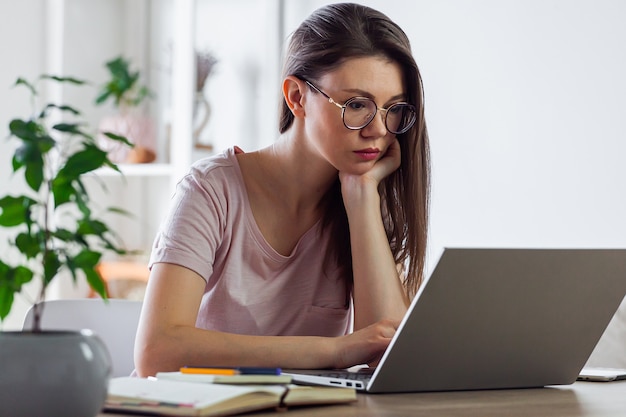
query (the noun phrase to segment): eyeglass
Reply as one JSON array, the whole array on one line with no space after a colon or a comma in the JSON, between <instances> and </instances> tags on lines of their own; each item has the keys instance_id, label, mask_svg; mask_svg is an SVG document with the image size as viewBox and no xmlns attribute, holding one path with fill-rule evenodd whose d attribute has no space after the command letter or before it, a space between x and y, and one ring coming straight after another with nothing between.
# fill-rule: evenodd
<instances>
[{"instance_id":1,"label":"eyeglass","mask_svg":"<svg viewBox=\"0 0 626 417\"><path fill-rule=\"evenodd\" d=\"M406 132L412 127L416 120L416 107L406 102L401 102L395 103L387 108L379 108L373 99L365 97L353 97L349 99L342 105L337 102L309 81L304 80L309 86L327 98L329 102L342 109L342 118L344 126L351 130L359 130L364 128L371 123L379 110L385 113L384 119L386 128L392 134L401 134Z\"/></svg>"}]
</instances>

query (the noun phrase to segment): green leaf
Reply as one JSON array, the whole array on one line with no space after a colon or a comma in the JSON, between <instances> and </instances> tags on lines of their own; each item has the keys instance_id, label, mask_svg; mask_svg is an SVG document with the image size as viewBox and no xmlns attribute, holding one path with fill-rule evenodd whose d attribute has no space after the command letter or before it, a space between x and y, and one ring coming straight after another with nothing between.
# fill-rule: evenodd
<instances>
[{"instance_id":1,"label":"green leaf","mask_svg":"<svg viewBox=\"0 0 626 417\"><path fill-rule=\"evenodd\" d=\"M55 232L54 236L59 238L61 240L69 243L69 245L78 246L89 249L92 245L85 239L85 235L83 235L78 232L73 232L69 230L65 229L60 229ZM67 261L69 262L72 260L68 257ZM60 232L59 236L56 235L57 232Z\"/></svg>"},{"instance_id":2,"label":"green leaf","mask_svg":"<svg viewBox=\"0 0 626 417\"><path fill-rule=\"evenodd\" d=\"M53 236L58 239L65 242L72 242L75 238L76 235L70 231L64 228L56 228L58 229L54 231Z\"/></svg>"},{"instance_id":3,"label":"green leaf","mask_svg":"<svg viewBox=\"0 0 626 417\"><path fill-rule=\"evenodd\" d=\"M83 271L91 288L105 299L106 297L106 286L101 276L97 272L95 268L101 258L101 254L102 253L90 250L82 250L72 261L73 265Z\"/></svg>"},{"instance_id":4,"label":"green leaf","mask_svg":"<svg viewBox=\"0 0 626 417\"><path fill-rule=\"evenodd\" d=\"M97 97L95 101L96 104L99 105L105 102L109 97L112 93L109 91L105 91L100 94Z\"/></svg>"},{"instance_id":5,"label":"green leaf","mask_svg":"<svg viewBox=\"0 0 626 417\"><path fill-rule=\"evenodd\" d=\"M14 294L13 287L11 284L9 275L10 271L10 267L6 264L0 260L0 321L4 320L8 315L12 307Z\"/></svg>"},{"instance_id":6,"label":"green leaf","mask_svg":"<svg viewBox=\"0 0 626 417\"><path fill-rule=\"evenodd\" d=\"M10 276L14 284L13 288L15 292L21 291L23 285L27 284L27 283L31 282L34 277L34 272L30 269L26 267L22 266L17 267L12 269Z\"/></svg>"},{"instance_id":7,"label":"green leaf","mask_svg":"<svg viewBox=\"0 0 626 417\"><path fill-rule=\"evenodd\" d=\"M19 293L21 290L23 285L31 281L34 275L32 271L26 267L20 266L13 268L0 261L0 320L4 320L8 315L12 307L15 293Z\"/></svg>"},{"instance_id":8,"label":"green leaf","mask_svg":"<svg viewBox=\"0 0 626 417\"><path fill-rule=\"evenodd\" d=\"M94 103L99 105L112 98L118 107L123 103L134 106L138 105L144 99L149 96L150 92L146 87L137 88L137 85L140 75L139 71L130 71L130 62L121 56L119 56L107 62L106 66L109 71L111 78L101 89Z\"/></svg>"},{"instance_id":9,"label":"green leaf","mask_svg":"<svg viewBox=\"0 0 626 417\"><path fill-rule=\"evenodd\" d=\"M0 283L0 321L4 320L9 314L11 310L13 304L14 296L14 291L10 288Z\"/></svg>"},{"instance_id":10,"label":"green leaf","mask_svg":"<svg viewBox=\"0 0 626 417\"><path fill-rule=\"evenodd\" d=\"M68 112L74 115L75 116L79 116L82 114L78 110L70 106L66 105L58 105L50 103L43 109L39 116L39 119L43 119L47 117L48 115L48 110L53 109L58 109L62 111L63 112Z\"/></svg>"},{"instance_id":11,"label":"green leaf","mask_svg":"<svg viewBox=\"0 0 626 417\"><path fill-rule=\"evenodd\" d=\"M81 219L78 224L77 233L84 235L92 235L101 236L108 232L109 228L102 221L90 219Z\"/></svg>"},{"instance_id":12,"label":"green leaf","mask_svg":"<svg viewBox=\"0 0 626 417\"><path fill-rule=\"evenodd\" d=\"M64 166L60 170L58 176L70 179L74 179L85 173L95 170L103 166L107 158L107 153L96 146L88 144L83 150L76 153L69 157Z\"/></svg>"},{"instance_id":13,"label":"green leaf","mask_svg":"<svg viewBox=\"0 0 626 417\"><path fill-rule=\"evenodd\" d=\"M32 235L28 233L20 233L16 238L15 242L16 246L20 252L30 259L34 258L41 253L43 249L40 243L41 242L40 238L36 235Z\"/></svg>"},{"instance_id":14,"label":"green leaf","mask_svg":"<svg viewBox=\"0 0 626 417\"><path fill-rule=\"evenodd\" d=\"M106 250L110 250L121 256L124 255L137 255L141 254L141 251L129 251L122 247L118 246L111 241L111 240L104 236L100 236L99 238L105 243L104 247Z\"/></svg>"},{"instance_id":15,"label":"green leaf","mask_svg":"<svg viewBox=\"0 0 626 417\"><path fill-rule=\"evenodd\" d=\"M83 205L83 200L87 201L88 197L87 193L79 179L81 175L99 168L104 165L107 159L106 152L100 149L96 145L87 144L84 149L70 156L65 164L51 181L51 189L54 196L55 207L57 207L71 201L74 196L74 201L78 204L81 211L85 212Z\"/></svg>"},{"instance_id":16,"label":"green leaf","mask_svg":"<svg viewBox=\"0 0 626 417\"><path fill-rule=\"evenodd\" d=\"M43 160L27 164L25 170L25 178L28 185L35 191L39 191L44 180L44 164Z\"/></svg>"},{"instance_id":17,"label":"green leaf","mask_svg":"<svg viewBox=\"0 0 626 417\"><path fill-rule=\"evenodd\" d=\"M26 196L20 196L16 197L10 196L4 196L0 201L0 226L7 227L12 227L20 225L31 216L30 212L32 207L38 203L36 201Z\"/></svg>"},{"instance_id":18,"label":"green leaf","mask_svg":"<svg viewBox=\"0 0 626 417\"><path fill-rule=\"evenodd\" d=\"M123 173L118 166L118 165L110 161L107 156L107 160L105 161L104 166L107 166L121 174L122 176L124 175Z\"/></svg>"},{"instance_id":19,"label":"green leaf","mask_svg":"<svg viewBox=\"0 0 626 417\"><path fill-rule=\"evenodd\" d=\"M5 280L6 280L10 269L9 265L8 265L1 260L0 261L0 284Z\"/></svg>"},{"instance_id":20,"label":"green leaf","mask_svg":"<svg viewBox=\"0 0 626 417\"><path fill-rule=\"evenodd\" d=\"M31 83L21 77L17 79L14 85L14 86L23 85L28 88L33 96L37 96L37 92L35 88Z\"/></svg>"},{"instance_id":21,"label":"green leaf","mask_svg":"<svg viewBox=\"0 0 626 417\"><path fill-rule=\"evenodd\" d=\"M76 269L77 269L71 257L66 257L66 265L65 265L71 274L73 282L76 283L78 278Z\"/></svg>"},{"instance_id":22,"label":"green leaf","mask_svg":"<svg viewBox=\"0 0 626 417\"><path fill-rule=\"evenodd\" d=\"M34 142L24 142L21 146L17 148L13 156L12 164L14 172L23 167L25 167L24 177L28 185L35 191L39 191L44 180L44 158L39 146Z\"/></svg>"},{"instance_id":23,"label":"green leaf","mask_svg":"<svg viewBox=\"0 0 626 417\"><path fill-rule=\"evenodd\" d=\"M83 269L88 283L93 290L105 300L107 296L106 286L104 281L97 271L93 269Z\"/></svg>"},{"instance_id":24,"label":"green leaf","mask_svg":"<svg viewBox=\"0 0 626 417\"><path fill-rule=\"evenodd\" d=\"M73 262L78 268L85 269L89 269L89 268L93 269L99 262L101 257L101 253L96 251L86 249L81 251L78 255L73 258Z\"/></svg>"},{"instance_id":25,"label":"green leaf","mask_svg":"<svg viewBox=\"0 0 626 417\"><path fill-rule=\"evenodd\" d=\"M44 271L43 277L44 281L44 285L48 285L57 274L62 264L62 262L54 251L49 251L45 253L43 261Z\"/></svg>"},{"instance_id":26,"label":"green leaf","mask_svg":"<svg viewBox=\"0 0 626 417\"><path fill-rule=\"evenodd\" d=\"M46 135L46 130L44 126L34 121L30 120L26 121L19 119L12 119L9 124L9 129L11 134L23 140L28 141L35 141L42 136Z\"/></svg>"},{"instance_id":27,"label":"green leaf","mask_svg":"<svg viewBox=\"0 0 626 417\"><path fill-rule=\"evenodd\" d=\"M22 145L17 148L13 156L14 162L14 166L20 167L26 165L30 163L36 163L42 160L42 154L39 148L35 142L30 141L28 142L23 142Z\"/></svg>"},{"instance_id":28,"label":"green leaf","mask_svg":"<svg viewBox=\"0 0 626 417\"><path fill-rule=\"evenodd\" d=\"M139 90L136 97L135 98L132 102L132 104L136 106L140 104L143 100L147 98L151 98L153 96L152 93L147 87L143 86Z\"/></svg>"},{"instance_id":29,"label":"green leaf","mask_svg":"<svg viewBox=\"0 0 626 417\"><path fill-rule=\"evenodd\" d=\"M90 218L91 214L91 210L89 207L89 197L87 192L81 180L79 179L76 180L78 186L76 187L75 202L80 212L82 213L84 218Z\"/></svg>"},{"instance_id":30,"label":"green leaf","mask_svg":"<svg viewBox=\"0 0 626 417\"><path fill-rule=\"evenodd\" d=\"M53 126L52 129L62 132L66 133L70 133L80 135L84 135L84 134L79 128L85 124L83 123L58 123Z\"/></svg>"},{"instance_id":31,"label":"green leaf","mask_svg":"<svg viewBox=\"0 0 626 417\"><path fill-rule=\"evenodd\" d=\"M60 82L66 82L77 85L82 85L87 83L86 81L82 80L72 77L65 77L49 75L45 74L40 77L42 79L48 79Z\"/></svg>"},{"instance_id":32,"label":"green leaf","mask_svg":"<svg viewBox=\"0 0 626 417\"><path fill-rule=\"evenodd\" d=\"M44 177L44 155L55 146L56 142L47 133L44 127L31 121L26 122L16 119L10 122L10 129L12 134L23 140L22 145L17 148L13 156L12 165L14 172L23 167L26 167L25 178L27 183L33 190L38 191L43 183Z\"/></svg>"},{"instance_id":33,"label":"green leaf","mask_svg":"<svg viewBox=\"0 0 626 417\"><path fill-rule=\"evenodd\" d=\"M57 175L50 184L51 191L53 195L54 199L54 207L56 208L62 205L71 201L76 192L70 181L63 178L59 178Z\"/></svg>"},{"instance_id":34,"label":"green leaf","mask_svg":"<svg viewBox=\"0 0 626 417\"><path fill-rule=\"evenodd\" d=\"M56 143L54 139L50 137L45 126L32 120L25 121L20 119L14 119L9 123L9 127L11 134L27 142L35 142L36 144L44 153L54 147Z\"/></svg>"},{"instance_id":35,"label":"green leaf","mask_svg":"<svg viewBox=\"0 0 626 417\"><path fill-rule=\"evenodd\" d=\"M103 131L102 134L111 139L115 141L119 141L132 148L135 146L134 143L131 142L124 136L119 135L112 132L107 131Z\"/></svg>"},{"instance_id":36,"label":"green leaf","mask_svg":"<svg viewBox=\"0 0 626 417\"><path fill-rule=\"evenodd\" d=\"M129 217L135 217L135 215L127 210L119 207L108 207L106 211L117 214Z\"/></svg>"}]
</instances>

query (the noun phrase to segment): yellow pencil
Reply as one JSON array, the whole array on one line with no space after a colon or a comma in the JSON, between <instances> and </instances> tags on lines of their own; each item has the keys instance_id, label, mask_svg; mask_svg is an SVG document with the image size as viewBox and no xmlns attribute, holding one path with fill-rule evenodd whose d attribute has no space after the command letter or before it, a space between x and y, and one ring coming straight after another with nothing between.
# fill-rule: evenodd
<instances>
[{"instance_id":1,"label":"yellow pencil","mask_svg":"<svg viewBox=\"0 0 626 417\"><path fill-rule=\"evenodd\" d=\"M237 369L221 368L203 368L185 367L180 368L180 372L186 374L198 374L221 375L237 375L240 373Z\"/></svg>"}]
</instances>

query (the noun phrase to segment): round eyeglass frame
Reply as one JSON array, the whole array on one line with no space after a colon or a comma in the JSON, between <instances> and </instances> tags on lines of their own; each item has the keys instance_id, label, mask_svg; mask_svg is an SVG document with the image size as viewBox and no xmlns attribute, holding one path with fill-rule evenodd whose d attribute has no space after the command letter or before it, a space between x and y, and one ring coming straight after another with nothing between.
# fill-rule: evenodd
<instances>
[{"instance_id":1,"label":"round eyeglass frame","mask_svg":"<svg viewBox=\"0 0 626 417\"><path fill-rule=\"evenodd\" d=\"M333 104L342 110L341 116L343 124L347 129L354 130L361 130L370 124L374 119L379 110L385 112L384 123L388 132L397 135L405 133L412 128L417 118L417 110L415 106L406 102L398 102L393 104L387 108L379 108L372 98L356 96L351 98L349 98L343 105L336 101L308 80L304 80L306 84L321 94L332 104ZM345 120L345 113L347 106L355 100L368 100L374 103L375 110L369 120L360 127L348 125ZM412 113L412 118L410 122L408 122L404 128L398 131L392 131L387 124L387 112L394 107L400 105L405 107Z\"/></svg>"}]
</instances>

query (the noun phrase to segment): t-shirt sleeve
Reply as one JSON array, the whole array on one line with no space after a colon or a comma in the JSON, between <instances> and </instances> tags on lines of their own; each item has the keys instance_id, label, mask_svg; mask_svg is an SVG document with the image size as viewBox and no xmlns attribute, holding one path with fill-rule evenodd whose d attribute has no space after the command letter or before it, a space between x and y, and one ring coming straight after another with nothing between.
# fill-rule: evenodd
<instances>
[{"instance_id":1,"label":"t-shirt sleeve","mask_svg":"<svg viewBox=\"0 0 626 417\"><path fill-rule=\"evenodd\" d=\"M170 209L158 232L153 245L149 266L162 262L176 264L192 270L200 275L206 282L213 271L213 266L217 249L221 243L226 213L223 197L218 190L221 183L219 173L215 175L214 171L205 172L198 169L192 169L178 184L170 205Z\"/></svg>"}]
</instances>

